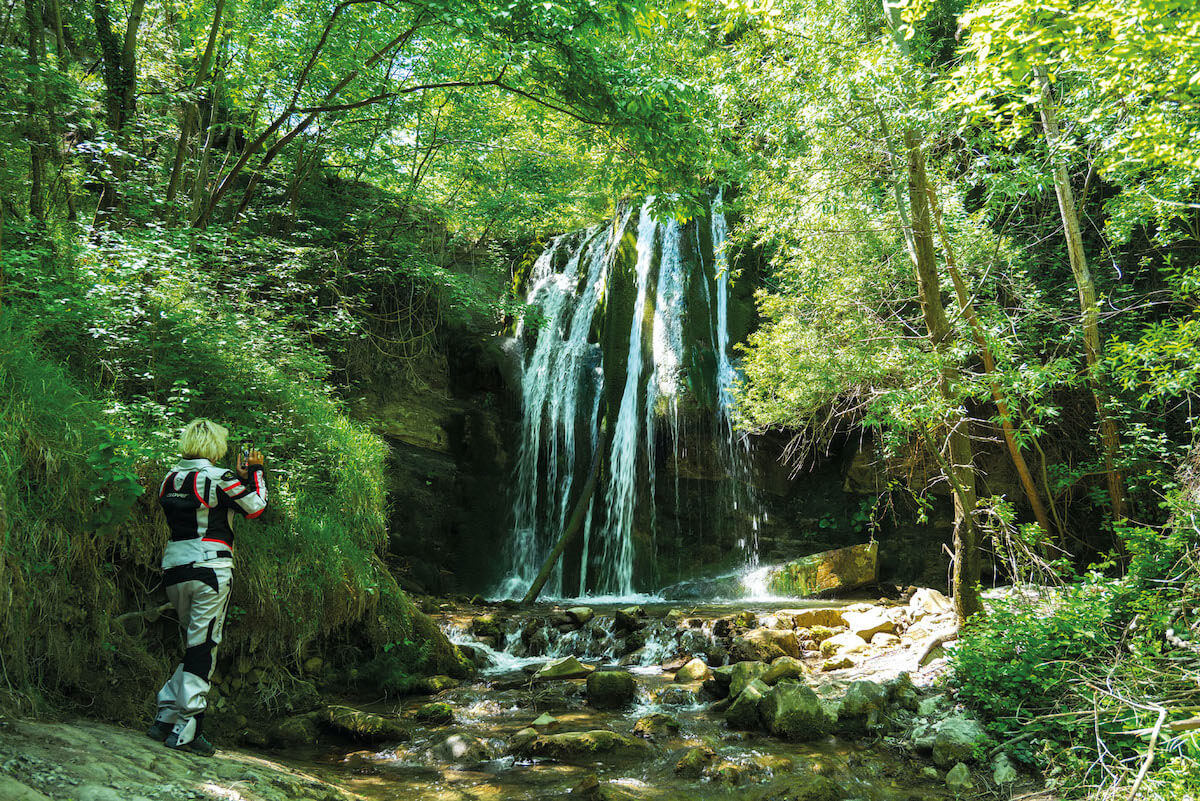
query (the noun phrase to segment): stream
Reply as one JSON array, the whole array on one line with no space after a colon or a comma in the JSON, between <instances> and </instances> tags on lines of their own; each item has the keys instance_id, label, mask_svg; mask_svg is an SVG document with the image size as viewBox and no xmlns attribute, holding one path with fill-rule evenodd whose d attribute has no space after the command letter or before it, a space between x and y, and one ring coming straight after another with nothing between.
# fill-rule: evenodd
<instances>
[{"instance_id":1,"label":"stream","mask_svg":"<svg viewBox=\"0 0 1200 801\"><path fill-rule=\"evenodd\" d=\"M913 746L911 732L923 725L918 713L941 703L928 686L938 665L916 673L917 643L947 619L945 611L920 613L905 605L883 607L867 602L745 602L687 606L647 600L641 604L542 605L518 611L514 604L442 605L433 616L480 668L476 677L435 695L355 705L362 710L400 719L411 726L411 741L354 748L332 748L306 756L305 768L367 799L687 799L893 800L953 797L943 770ZM736 663L786 668L783 681L813 688L826 709L842 715L827 733L797 731L777 737L766 723L731 723L730 682L738 683ZM832 649L824 640L851 634L842 617L851 612L885 621L867 648ZM859 721L849 712L848 686L868 678L887 698ZM588 672L618 671L632 678L632 692L607 702L589 685ZM553 668L571 677L550 679L537 674ZM987 771L976 769L974 785L982 789ZM697 672L692 681L677 681L679 670ZM795 647L799 660L779 656L783 652ZM628 679L618 675L615 685L628 691Z\"/></svg>"}]
</instances>

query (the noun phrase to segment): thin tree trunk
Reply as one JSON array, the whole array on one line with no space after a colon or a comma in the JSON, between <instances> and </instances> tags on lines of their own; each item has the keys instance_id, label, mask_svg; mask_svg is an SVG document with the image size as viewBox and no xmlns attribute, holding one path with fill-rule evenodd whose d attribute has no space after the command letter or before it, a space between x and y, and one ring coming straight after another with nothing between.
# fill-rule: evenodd
<instances>
[{"instance_id":1,"label":"thin tree trunk","mask_svg":"<svg viewBox=\"0 0 1200 801\"><path fill-rule=\"evenodd\" d=\"M62 19L60 0L49 0L49 8L55 36L56 52L57 59L60 71L66 73L66 63L68 52L66 44Z\"/></svg>"},{"instance_id":2,"label":"thin tree trunk","mask_svg":"<svg viewBox=\"0 0 1200 801\"><path fill-rule=\"evenodd\" d=\"M607 447L607 429L605 435L600 437L594 453L588 476L570 517L553 549L547 557L537 577L522 600L523 605L533 604L537 598L568 545L582 527L592 497L598 484L600 463Z\"/></svg>"},{"instance_id":3,"label":"thin tree trunk","mask_svg":"<svg viewBox=\"0 0 1200 801\"><path fill-rule=\"evenodd\" d=\"M166 200L169 204L178 193L182 179L190 138L199 121L199 111L194 101L189 100L185 103L184 114L172 169L166 194ZM210 27L205 49L191 85L192 89L205 85L208 80L225 4L225 0L218 0L214 12L213 22Z\"/></svg>"},{"instance_id":4,"label":"thin tree trunk","mask_svg":"<svg viewBox=\"0 0 1200 801\"><path fill-rule=\"evenodd\" d=\"M109 6L109 0L93 0L93 19L103 67L102 73L105 85L105 104L106 118L111 130L118 131L121 126L122 93L121 86L121 45L112 28Z\"/></svg>"},{"instance_id":5,"label":"thin tree trunk","mask_svg":"<svg viewBox=\"0 0 1200 801\"><path fill-rule=\"evenodd\" d=\"M1120 444L1117 428L1107 410L1104 392L1100 387L1097 368L1101 351L1097 294L1084 253L1080 226L1068 172L1059 150L1061 139L1048 77L1043 67L1036 67L1034 71L1040 87L1041 99L1040 112L1044 133L1053 163L1053 179L1068 249L1070 264L1078 290L1082 315L1081 321L1088 374L1097 411L1108 492L1116 521L1125 519L1125 493L1124 478L1117 466Z\"/></svg>"},{"instance_id":6,"label":"thin tree trunk","mask_svg":"<svg viewBox=\"0 0 1200 801\"><path fill-rule=\"evenodd\" d=\"M27 28L27 62L29 69L29 80L26 109L30 154L30 184L29 205L30 215L44 223L46 216L44 182L48 133L40 116L44 105L40 64L44 46L43 16L37 0L25 0L24 5Z\"/></svg>"},{"instance_id":7,"label":"thin tree trunk","mask_svg":"<svg viewBox=\"0 0 1200 801\"><path fill-rule=\"evenodd\" d=\"M972 447L969 436L969 421L961 409L953 387L958 372L946 362L952 333L941 297L931 227L927 177L923 153L918 136L912 129L905 129L904 136L908 165L908 194L916 274L924 316L931 343L942 362L937 388L950 409L946 416L948 461L944 471L953 491L955 514L952 590L956 615L961 623L980 609L978 587L981 571L978 536L974 516L977 503Z\"/></svg>"},{"instance_id":8,"label":"thin tree trunk","mask_svg":"<svg viewBox=\"0 0 1200 801\"><path fill-rule=\"evenodd\" d=\"M942 243L947 267L954 285L960 311L968 324L979 349L990 391L999 416L1006 446L1036 520L1046 534L1053 532L1049 518L1020 447L1016 441L1011 412L1003 395L997 375L995 359L986 339L984 329L978 318L961 274L958 269L950 240L943 225L940 205L937 200L935 189L931 183L928 187L928 194L933 220Z\"/></svg>"},{"instance_id":9,"label":"thin tree trunk","mask_svg":"<svg viewBox=\"0 0 1200 801\"><path fill-rule=\"evenodd\" d=\"M136 52L138 33L146 0L132 0L124 37L121 56L121 126L124 127L136 119L137 66Z\"/></svg>"}]
</instances>

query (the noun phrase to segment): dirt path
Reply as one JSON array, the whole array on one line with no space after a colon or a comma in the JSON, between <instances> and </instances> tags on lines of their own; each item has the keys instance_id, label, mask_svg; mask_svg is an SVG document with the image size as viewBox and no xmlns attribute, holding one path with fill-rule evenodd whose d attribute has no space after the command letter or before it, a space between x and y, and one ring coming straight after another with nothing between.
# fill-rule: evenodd
<instances>
[{"instance_id":1,"label":"dirt path","mask_svg":"<svg viewBox=\"0 0 1200 801\"><path fill-rule=\"evenodd\" d=\"M259 756L221 747L212 759L174 752L138 731L82 719L66 723L34 722L0 718L0 799L6 801L174 801L219 799L223 801L357 801L360 797L308 775Z\"/></svg>"}]
</instances>

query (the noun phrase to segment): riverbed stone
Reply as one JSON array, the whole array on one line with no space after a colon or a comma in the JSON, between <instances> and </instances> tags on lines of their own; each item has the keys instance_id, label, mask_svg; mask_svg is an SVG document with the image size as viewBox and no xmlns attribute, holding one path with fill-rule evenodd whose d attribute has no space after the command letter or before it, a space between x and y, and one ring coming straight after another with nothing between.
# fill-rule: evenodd
<instances>
[{"instance_id":1,"label":"riverbed stone","mask_svg":"<svg viewBox=\"0 0 1200 801\"><path fill-rule=\"evenodd\" d=\"M508 749L510 753L518 753L522 752L539 736L539 732L535 729L531 727L526 727L516 732L510 740L508 744Z\"/></svg>"},{"instance_id":2,"label":"riverbed stone","mask_svg":"<svg viewBox=\"0 0 1200 801\"><path fill-rule=\"evenodd\" d=\"M454 710L449 704L442 702L436 702L423 705L418 708L415 715L417 719L423 722L437 724L448 724L454 720Z\"/></svg>"},{"instance_id":3,"label":"riverbed stone","mask_svg":"<svg viewBox=\"0 0 1200 801\"><path fill-rule=\"evenodd\" d=\"M578 606L567 609L566 612L571 621L579 625L583 625L589 622L594 617L595 613L592 608L585 606Z\"/></svg>"},{"instance_id":4,"label":"riverbed stone","mask_svg":"<svg viewBox=\"0 0 1200 801\"><path fill-rule=\"evenodd\" d=\"M850 668L854 667L856 664L854 660L848 656L837 656L827 659L822 665L822 670L827 672L832 671Z\"/></svg>"},{"instance_id":5,"label":"riverbed stone","mask_svg":"<svg viewBox=\"0 0 1200 801\"><path fill-rule=\"evenodd\" d=\"M884 632L879 632L870 637L870 644L875 647L880 648L889 648L897 645L901 643L901 638L895 634Z\"/></svg>"},{"instance_id":6,"label":"riverbed stone","mask_svg":"<svg viewBox=\"0 0 1200 801\"><path fill-rule=\"evenodd\" d=\"M763 698L758 705L759 712L768 730L777 736L796 741L819 739L830 731L834 722L813 690L805 684L789 681L777 683Z\"/></svg>"},{"instance_id":7,"label":"riverbed stone","mask_svg":"<svg viewBox=\"0 0 1200 801\"><path fill-rule=\"evenodd\" d=\"M496 618L490 614L486 614L473 617L470 626L471 633L478 637L492 637L498 640L503 639L503 632Z\"/></svg>"},{"instance_id":8,"label":"riverbed stone","mask_svg":"<svg viewBox=\"0 0 1200 801\"><path fill-rule=\"evenodd\" d=\"M599 709L616 709L624 707L631 703L636 696L637 686L633 676L629 672L612 670L598 670L589 674L587 682L587 699L590 706Z\"/></svg>"},{"instance_id":9,"label":"riverbed stone","mask_svg":"<svg viewBox=\"0 0 1200 801\"><path fill-rule=\"evenodd\" d=\"M392 741L397 742L411 740L411 734L405 725L398 720L340 705L331 705L322 712L320 718L322 723L337 732L362 741L371 742ZM448 704L430 704L429 707L443 707L453 718L453 711Z\"/></svg>"},{"instance_id":10,"label":"riverbed stone","mask_svg":"<svg viewBox=\"0 0 1200 801\"><path fill-rule=\"evenodd\" d=\"M595 670L591 666L585 665L572 656L546 663L539 668L534 675L535 679L542 680L575 679L589 676Z\"/></svg>"},{"instance_id":11,"label":"riverbed stone","mask_svg":"<svg viewBox=\"0 0 1200 801\"><path fill-rule=\"evenodd\" d=\"M782 610L777 614L781 616L787 614L791 615L794 628L812 628L816 627L833 628L845 627L845 622L842 609L833 608L813 608L815 609L791 610Z\"/></svg>"},{"instance_id":12,"label":"riverbed stone","mask_svg":"<svg viewBox=\"0 0 1200 801\"><path fill-rule=\"evenodd\" d=\"M992 761L993 777L993 782L998 785L1003 785L1016 781L1019 775L1016 769L1012 764L1007 754L1001 753Z\"/></svg>"},{"instance_id":13,"label":"riverbed stone","mask_svg":"<svg viewBox=\"0 0 1200 801\"><path fill-rule=\"evenodd\" d=\"M633 730L634 735L651 741L666 739L678 735L680 728L680 722L672 716L662 713L653 713L639 719L635 724Z\"/></svg>"},{"instance_id":14,"label":"riverbed stone","mask_svg":"<svg viewBox=\"0 0 1200 801\"><path fill-rule=\"evenodd\" d=\"M675 673L674 678L674 682L685 683L699 681L704 681L712 676L712 671L706 662L698 658L693 658L682 666Z\"/></svg>"},{"instance_id":15,"label":"riverbed stone","mask_svg":"<svg viewBox=\"0 0 1200 801\"><path fill-rule=\"evenodd\" d=\"M974 786L968 766L962 762L958 762L946 774L945 781L947 788L952 792L958 794L972 789Z\"/></svg>"},{"instance_id":16,"label":"riverbed stone","mask_svg":"<svg viewBox=\"0 0 1200 801\"><path fill-rule=\"evenodd\" d=\"M840 801L843 797L840 787L828 776L802 772L777 779L770 784L758 796L751 796L757 801Z\"/></svg>"},{"instance_id":17,"label":"riverbed stone","mask_svg":"<svg viewBox=\"0 0 1200 801\"><path fill-rule=\"evenodd\" d=\"M767 670L759 677L767 686L772 686L782 680L788 679L797 680L803 680L807 672L803 662L790 656L780 656L771 662Z\"/></svg>"},{"instance_id":18,"label":"riverbed stone","mask_svg":"<svg viewBox=\"0 0 1200 801\"><path fill-rule=\"evenodd\" d=\"M953 612L953 605L949 598L939 591L931 588L922 588L917 590L909 600L908 606L910 618L915 621L929 615L937 615Z\"/></svg>"},{"instance_id":19,"label":"riverbed stone","mask_svg":"<svg viewBox=\"0 0 1200 801\"><path fill-rule=\"evenodd\" d=\"M635 631L641 628L645 625L646 612L641 606L633 606L617 610L614 614L614 622L617 631Z\"/></svg>"},{"instance_id":20,"label":"riverbed stone","mask_svg":"<svg viewBox=\"0 0 1200 801\"><path fill-rule=\"evenodd\" d=\"M695 705L698 701L696 692L687 688L674 686L665 688L658 693L655 700L660 704L666 706L690 706Z\"/></svg>"},{"instance_id":21,"label":"riverbed stone","mask_svg":"<svg viewBox=\"0 0 1200 801\"><path fill-rule=\"evenodd\" d=\"M533 727L541 727L553 725L558 722L557 719L548 713L544 712L533 720L530 725Z\"/></svg>"},{"instance_id":22,"label":"riverbed stone","mask_svg":"<svg viewBox=\"0 0 1200 801\"><path fill-rule=\"evenodd\" d=\"M698 746L690 749L677 761L674 769L676 774L689 778L699 778L715 758L716 754L712 748L705 746Z\"/></svg>"},{"instance_id":23,"label":"riverbed stone","mask_svg":"<svg viewBox=\"0 0 1200 801\"><path fill-rule=\"evenodd\" d=\"M493 758L494 754L490 746L484 741L478 738L459 733L447 737L434 746L432 752L440 761L453 764L466 765L476 764L487 761Z\"/></svg>"},{"instance_id":24,"label":"riverbed stone","mask_svg":"<svg viewBox=\"0 0 1200 801\"><path fill-rule=\"evenodd\" d=\"M730 728L742 730L755 730L763 727L763 718L760 708L760 704L766 695L770 692L770 688L760 680L756 678L747 684L735 698L726 710L724 717Z\"/></svg>"},{"instance_id":25,"label":"riverbed stone","mask_svg":"<svg viewBox=\"0 0 1200 801\"><path fill-rule=\"evenodd\" d=\"M820 645L821 654L826 657L856 653L868 649L868 644L864 639L851 632L845 632L826 639Z\"/></svg>"},{"instance_id":26,"label":"riverbed stone","mask_svg":"<svg viewBox=\"0 0 1200 801\"><path fill-rule=\"evenodd\" d=\"M415 682L413 689L416 692L431 695L435 695L446 690L458 687L462 682L449 676L445 675L434 675L430 676L422 677Z\"/></svg>"},{"instance_id":27,"label":"riverbed stone","mask_svg":"<svg viewBox=\"0 0 1200 801\"><path fill-rule=\"evenodd\" d=\"M957 762L967 762L975 759L977 749L987 743L987 734L979 722L968 717L955 715L936 724L932 747L933 761L939 766L944 768Z\"/></svg>"},{"instance_id":28,"label":"riverbed stone","mask_svg":"<svg viewBox=\"0 0 1200 801\"><path fill-rule=\"evenodd\" d=\"M539 736L522 748L522 753L529 755L550 758L566 762L594 759L599 754L611 754L634 757L648 757L653 751L645 740L606 730L594 730L579 732L569 732Z\"/></svg>"},{"instance_id":29,"label":"riverbed stone","mask_svg":"<svg viewBox=\"0 0 1200 801\"><path fill-rule=\"evenodd\" d=\"M768 665L760 661L740 661L733 665L730 672L729 689L729 695L735 697L752 681L761 677L768 670Z\"/></svg>"},{"instance_id":30,"label":"riverbed stone","mask_svg":"<svg viewBox=\"0 0 1200 801\"><path fill-rule=\"evenodd\" d=\"M315 744L318 738L317 715L312 713L301 715L292 716L279 721L272 726L268 732L267 741L273 745L280 747L296 747L311 746Z\"/></svg>"},{"instance_id":31,"label":"riverbed stone","mask_svg":"<svg viewBox=\"0 0 1200 801\"><path fill-rule=\"evenodd\" d=\"M838 716L839 728L852 733L859 733L875 729L880 727L888 710L890 692L887 686L868 680L860 680L851 683L847 689L840 705Z\"/></svg>"},{"instance_id":32,"label":"riverbed stone","mask_svg":"<svg viewBox=\"0 0 1200 801\"><path fill-rule=\"evenodd\" d=\"M795 631L759 628L747 632L734 640L730 652L730 658L737 661L758 661L770 663L779 656L790 656L797 658L801 655Z\"/></svg>"},{"instance_id":33,"label":"riverbed stone","mask_svg":"<svg viewBox=\"0 0 1200 801\"><path fill-rule=\"evenodd\" d=\"M872 607L863 612L848 611L843 614L843 618L849 631L868 641L876 634L881 632L888 633L894 632L896 626L883 607Z\"/></svg>"}]
</instances>

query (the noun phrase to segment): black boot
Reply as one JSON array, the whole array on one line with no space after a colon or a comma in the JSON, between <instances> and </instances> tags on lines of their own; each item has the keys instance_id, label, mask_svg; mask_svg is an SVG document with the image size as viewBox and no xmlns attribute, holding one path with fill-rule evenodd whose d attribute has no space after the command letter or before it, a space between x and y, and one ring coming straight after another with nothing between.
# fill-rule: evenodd
<instances>
[{"instance_id":1,"label":"black boot","mask_svg":"<svg viewBox=\"0 0 1200 801\"><path fill-rule=\"evenodd\" d=\"M190 741L182 745L177 744L175 736L172 732L165 742L166 746L174 750L183 751L206 757L211 757L215 752L215 748L202 734L198 734Z\"/></svg>"},{"instance_id":2,"label":"black boot","mask_svg":"<svg viewBox=\"0 0 1200 801\"><path fill-rule=\"evenodd\" d=\"M160 742L165 742L172 730L172 725L166 722L156 719L146 732L149 737Z\"/></svg>"}]
</instances>

